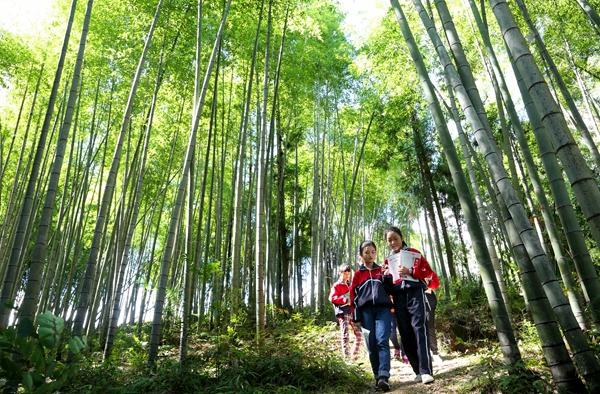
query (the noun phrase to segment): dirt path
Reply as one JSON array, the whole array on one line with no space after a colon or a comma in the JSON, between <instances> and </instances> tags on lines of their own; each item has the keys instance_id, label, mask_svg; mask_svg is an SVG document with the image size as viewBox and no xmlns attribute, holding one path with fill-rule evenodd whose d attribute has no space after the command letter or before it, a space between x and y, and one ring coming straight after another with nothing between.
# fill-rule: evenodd
<instances>
[{"instance_id":1,"label":"dirt path","mask_svg":"<svg viewBox=\"0 0 600 394\"><path fill-rule=\"evenodd\" d=\"M391 383L391 393L455 393L460 391L465 385L469 381L477 376L478 359L476 355L470 356L458 355L456 356L445 356L442 365L434 364L434 375L435 381L427 385L413 381L415 376L410 366L399 361L392 359L390 385ZM365 359L362 365L366 370L370 371L370 367L367 359ZM376 393L374 389L366 392L369 393Z\"/></svg>"}]
</instances>

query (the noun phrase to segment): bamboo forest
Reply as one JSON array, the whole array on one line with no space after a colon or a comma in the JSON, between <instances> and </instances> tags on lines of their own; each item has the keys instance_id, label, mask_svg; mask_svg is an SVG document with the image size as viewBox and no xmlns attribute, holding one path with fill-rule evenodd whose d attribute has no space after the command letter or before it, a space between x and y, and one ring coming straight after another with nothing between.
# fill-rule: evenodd
<instances>
[{"instance_id":1,"label":"bamboo forest","mask_svg":"<svg viewBox=\"0 0 600 394\"><path fill-rule=\"evenodd\" d=\"M600 0L0 0L0 392L12 393L600 393Z\"/></svg>"}]
</instances>

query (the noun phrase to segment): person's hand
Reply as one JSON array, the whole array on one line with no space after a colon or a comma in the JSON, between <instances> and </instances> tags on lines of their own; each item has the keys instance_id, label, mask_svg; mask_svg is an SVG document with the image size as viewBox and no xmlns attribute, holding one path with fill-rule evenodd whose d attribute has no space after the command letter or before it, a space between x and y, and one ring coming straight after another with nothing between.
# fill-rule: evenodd
<instances>
[{"instance_id":1,"label":"person's hand","mask_svg":"<svg viewBox=\"0 0 600 394\"><path fill-rule=\"evenodd\" d=\"M401 266L399 269L400 274L403 275L411 275L411 269L408 268L404 266Z\"/></svg>"}]
</instances>

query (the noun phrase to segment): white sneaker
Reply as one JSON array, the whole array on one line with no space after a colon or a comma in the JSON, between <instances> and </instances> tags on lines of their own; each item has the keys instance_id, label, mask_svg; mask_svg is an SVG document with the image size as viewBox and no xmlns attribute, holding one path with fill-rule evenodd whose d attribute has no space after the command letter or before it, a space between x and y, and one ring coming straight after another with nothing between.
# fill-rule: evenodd
<instances>
[{"instance_id":1,"label":"white sneaker","mask_svg":"<svg viewBox=\"0 0 600 394\"><path fill-rule=\"evenodd\" d=\"M417 374L413 380L415 382L421 382L422 380L422 376L419 374Z\"/></svg>"},{"instance_id":2,"label":"white sneaker","mask_svg":"<svg viewBox=\"0 0 600 394\"><path fill-rule=\"evenodd\" d=\"M428 374L425 374L421 375L421 380L423 384L428 384L433 382L434 380L433 376L432 376Z\"/></svg>"}]
</instances>

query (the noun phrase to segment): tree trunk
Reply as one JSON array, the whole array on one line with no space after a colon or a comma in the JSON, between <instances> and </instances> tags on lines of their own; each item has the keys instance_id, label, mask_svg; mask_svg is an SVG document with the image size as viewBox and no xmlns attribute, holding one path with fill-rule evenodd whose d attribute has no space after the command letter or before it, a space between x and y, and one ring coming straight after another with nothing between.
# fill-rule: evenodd
<instances>
[{"instance_id":1,"label":"tree trunk","mask_svg":"<svg viewBox=\"0 0 600 394\"><path fill-rule=\"evenodd\" d=\"M214 134L214 141L210 144L206 145L212 149L212 160L209 191L207 212L208 214L203 232L198 232L205 235L205 245L204 249L199 248L197 252L199 256L203 256L204 262L203 266L199 271L202 280L200 293L199 308L199 316L205 315L206 287L208 279L206 274L207 270L207 265L210 261L210 245L211 231L212 209L214 186L214 178L216 163L216 152L217 142L216 140L217 126L218 81L220 65L220 46L216 65L211 113L211 120L209 126L210 129L209 134ZM209 163L210 158L208 154L205 159L205 163ZM204 179L208 178L208 169L205 170Z\"/></svg>"},{"instance_id":2,"label":"tree trunk","mask_svg":"<svg viewBox=\"0 0 600 394\"><path fill-rule=\"evenodd\" d=\"M600 246L600 192L595 177L583 157L569 130L562 112L552 97L551 93L538 68L523 36L515 21L505 0L490 0L490 5L500 26L505 42L525 83L552 144L570 182L577 200L591 229L592 235L598 246Z\"/></svg>"},{"instance_id":3,"label":"tree trunk","mask_svg":"<svg viewBox=\"0 0 600 394\"><path fill-rule=\"evenodd\" d=\"M36 243L31 256L29 273L23 302L19 311L21 319L27 319L33 323L40 294L43 269L47 254L48 238L55 204L56 194L60 178L62 165L67 144L76 102L79 94L81 72L87 39L88 31L93 4L93 0L88 0L77 56L74 68L68 102L62 126L59 135L50 177L39 225Z\"/></svg>"},{"instance_id":4,"label":"tree trunk","mask_svg":"<svg viewBox=\"0 0 600 394\"><path fill-rule=\"evenodd\" d=\"M585 299L589 303L593 321L596 327L600 327L600 283L590 253L586 244L585 237L579 223L566 186L563 177L563 173L557 161L555 152L547 138L547 134L537 111L533 105L531 98L518 69L513 65L518 84L528 116L530 120L539 149L542 162L548 178L551 192L554 198L554 203L566 237L570 250L584 293ZM566 271L570 271L570 267L565 267Z\"/></svg>"},{"instance_id":5,"label":"tree trunk","mask_svg":"<svg viewBox=\"0 0 600 394\"><path fill-rule=\"evenodd\" d=\"M583 375L593 388L595 386L596 377L600 372L600 365L588 346L587 341L579 326L554 274L551 269L550 263L542 248L535 232L531 227L525 211L502 165L497 146L491 137L491 131L482 122L466 89L449 57L447 52L435 30L431 28L430 20L426 13L422 11L419 0L414 0L416 6L421 9L419 13L437 52L451 85L455 92L467 119L475 132L475 136L491 171L491 175L501 194L504 204L508 208L511 217L510 224L515 226L515 230L524 244L543 285L544 290L559 320L564 331L570 334L567 339L575 355L575 360ZM471 86L470 93L477 96L478 92L466 61L461 67L463 73L471 74L467 82ZM565 385L573 384L573 388L581 389L581 382L575 374L571 379L565 381ZM555 374L557 384L562 380ZM523 272L528 272L527 267L522 267Z\"/></svg>"},{"instance_id":6,"label":"tree trunk","mask_svg":"<svg viewBox=\"0 0 600 394\"><path fill-rule=\"evenodd\" d=\"M299 211L298 204L299 206L298 189L299 185L298 178L298 149L296 144L294 151L295 158L294 175L294 192L293 196L294 206L294 216L293 255L293 260L296 271L296 282L297 290L296 294L297 298L297 307L301 309L304 307L303 292L303 285L302 262L300 256L300 230L298 221L299 219Z\"/></svg>"},{"instance_id":7,"label":"tree trunk","mask_svg":"<svg viewBox=\"0 0 600 394\"><path fill-rule=\"evenodd\" d=\"M159 17L163 0L159 0L157 5L155 14L147 35L131 86L119 133L108 176L102 196L102 200L96 221L92 243L87 263L78 303L73 329L73 335L81 335L85 317L88 308L89 300L89 292L97 262L100 245L104 234L104 229L115 187L117 174L120 165L123 142L130 121L133 108L133 103L136 95L139 82L144 69L145 59L151 43L153 34Z\"/></svg>"},{"instance_id":8,"label":"tree trunk","mask_svg":"<svg viewBox=\"0 0 600 394\"><path fill-rule=\"evenodd\" d=\"M173 248L175 241L175 233L178 227L181 209L187 184L193 149L196 139L197 131L201 118L204 101L208 86L213 66L217 56L225 24L232 0L228 0L225 6L211 55L206 70L199 99L194 109L194 113L193 122L187 146L176 197L172 211L166 240L161 263L161 271L159 279L158 290L156 298L154 315L149 343L148 364L154 366L158 351L162 314L165 300L169 266L172 260Z\"/></svg>"},{"instance_id":9,"label":"tree trunk","mask_svg":"<svg viewBox=\"0 0 600 394\"><path fill-rule=\"evenodd\" d=\"M242 224L243 218L242 205L242 201L244 177L244 168L248 123L252 93L253 79L257 56L260 31L265 1L261 0L260 10L258 19L250 68L248 76L248 83L240 128L238 149L237 172L236 170L234 188L232 241L231 249L232 257L231 259L232 263L231 296L232 314L238 314L241 303L241 285L240 281L241 267L240 263L242 239Z\"/></svg>"},{"instance_id":10,"label":"tree trunk","mask_svg":"<svg viewBox=\"0 0 600 394\"><path fill-rule=\"evenodd\" d=\"M421 184L425 202L425 208L428 214L434 237L434 244L437 255L437 265L440 270L445 293L447 297L451 297L450 278L446 271L442 250L442 246L439 235L439 230L436 219L434 208L434 202L433 193L435 193L428 164L421 137L417 118L414 112L411 120L414 141L418 164L421 176Z\"/></svg>"},{"instance_id":11,"label":"tree trunk","mask_svg":"<svg viewBox=\"0 0 600 394\"><path fill-rule=\"evenodd\" d=\"M142 187L146 170L146 162L150 138L158 93L162 83L164 71L162 52L159 64L155 85L149 111L146 120L146 125L140 162L136 179L135 188L133 191L133 199L131 217L128 224L124 229L125 239L122 251L118 254L119 268L118 282L113 303L111 316L104 349L103 357L105 361L109 358L112 350L113 342L116 332L119 318L121 311L120 306L123 293L123 284L125 269L129 262L131 245L138 219L141 201L141 195Z\"/></svg>"},{"instance_id":12,"label":"tree trunk","mask_svg":"<svg viewBox=\"0 0 600 394\"><path fill-rule=\"evenodd\" d=\"M436 126L451 173L453 182L456 187L462 209L465 215L466 223L473 241L473 245L482 277L487 298L497 330L505 362L512 365L518 363L521 357L495 275L489 254L485 246L485 240L467 184L455 149L439 104L435 95L433 86L429 77L422 58L403 12L397 0L390 0L401 28L402 33L408 46L419 76L423 90Z\"/></svg>"},{"instance_id":13,"label":"tree trunk","mask_svg":"<svg viewBox=\"0 0 600 394\"><path fill-rule=\"evenodd\" d=\"M589 1L585 0L576 0L582 9L586 14L592 26L598 35L600 35L600 17L597 12L592 6Z\"/></svg>"},{"instance_id":14,"label":"tree trunk","mask_svg":"<svg viewBox=\"0 0 600 394\"><path fill-rule=\"evenodd\" d=\"M520 147L527 170L530 179L537 199L554 255L559 267L571 307L582 329L585 329L585 321L575 288L575 283L571 272L569 259L563 252L558 230L548 202L532 155L530 150L522 127L511 98L505 85L501 88L500 84L505 84L503 76L497 79L492 70L488 70L496 93L498 107L501 108L503 104L501 96L503 91L506 98L504 102L508 110L516 137ZM535 212L534 220L540 239L543 240L543 234L538 217L538 211L531 200L531 194L529 190L526 190L526 194L530 207L531 212ZM526 188L528 188L527 182L523 175L523 181ZM496 72L501 73L498 67ZM548 253L547 247L543 249ZM489 58L495 58L495 54Z\"/></svg>"},{"instance_id":15,"label":"tree trunk","mask_svg":"<svg viewBox=\"0 0 600 394\"><path fill-rule=\"evenodd\" d=\"M453 215L455 219L457 227L457 233L461 247L461 251L463 259L463 267L465 271L465 276L469 279L473 278L472 277L469 267L468 260L468 254L466 245L464 241L463 233L461 223L459 206L455 206L453 209Z\"/></svg>"},{"instance_id":16,"label":"tree trunk","mask_svg":"<svg viewBox=\"0 0 600 394\"><path fill-rule=\"evenodd\" d=\"M12 153L16 136L18 132L23 110L29 89L29 80L33 70L33 65L26 80L26 81L24 90L18 112L12 137L6 155L6 160L4 160L4 136L3 133L0 142L0 185L3 185L3 181L7 166L10 161L10 157ZM42 64L40 68L36 85L36 93L39 89L39 84L43 74L44 64ZM2 188L0 188L0 203L2 200ZM34 107L33 103L30 112ZM38 96L35 92L33 96ZM0 258L0 262L4 260ZM0 132L1 130L1 124L0 126Z\"/></svg>"},{"instance_id":17,"label":"tree trunk","mask_svg":"<svg viewBox=\"0 0 600 394\"><path fill-rule=\"evenodd\" d=\"M76 9L77 0L72 0L70 12L62 47L55 74L44 119L31 169L15 235L13 242L0 296L0 328L6 328L8 324L11 312L11 308L7 306L12 304L12 291L17 274L19 261L23 253L25 242L27 228L33 208L35 188L38 180L43 153L46 147L46 143L61 78Z\"/></svg>"},{"instance_id":18,"label":"tree trunk","mask_svg":"<svg viewBox=\"0 0 600 394\"><path fill-rule=\"evenodd\" d=\"M290 294L290 277L288 273L289 269L289 249L287 245L287 232L285 210L285 183L286 163L285 136L280 122L278 122L277 133L277 188L278 192L277 201L277 216L279 263L280 268L281 288L276 289L281 297L281 303L284 308L291 312ZM273 99L271 115L271 130L275 129L275 122L276 118L279 114L279 89L280 75L282 62L290 8L288 3L285 17L279 50L275 76Z\"/></svg>"},{"instance_id":19,"label":"tree trunk","mask_svg":"<svg viewBox=\"0 0 600 394\"><path fill-rule=\"evenodd\" d=\"M226 156L228 155L228 143L230 139L231 109L233 83L230 83L230 87L227 110L227 124L225 124L225 68L223 68L222 97L223 102L221 127L223 136L221 142L219 181L215 211L215 231L214 254L216 258L220 261L220 270L215 275L212 296L212 317L211 321L215 325L220 328L221 318L225 312L223 309L223 302L226 298L224 290L224 285L228 278L226 273L228 267L226 255L226 246L227 242L223 242L223 203L224 197L225 171ZM234 168L233 174L236 173ZM231 74L233 78L233 71Z\"/></svg>"},{"instance_id":20,"label":"tree trunk","mask_svg":"<svg viewBox=\"0 0 600 394\"><path fill-rule=\"evenodd\" d=\"M371 128L373 122L378 112L373 111L370 118L361 146L359 155L355 163L352 176L352 181L348 198L345 203L346 207L344 217L344 224L342 234L342 250L344 250L344 243L346 239L346 234L350 233L348 229L348 224L352 211L353 199L357 176L361 165L364 154L366 144Z\"/></svg>"},{"instance_id":21,"label":"tree trunk","mask_svg":"<svg viewBox=\"0 0 600 394\"><path fill-rule=\"evenodd\" d=\"M547 65L550 72L555 80L562 95L568 107L576 127L582 134L584 142L592 154L595 164L597 173L600 169L600 152L597 147L592 138L590 132L581 115L562 77L558 71L557 67L549 53L533 22L523 1L521 0L516 0L517 3L531 32L535 41L537 47L544 61ZM558 101L558 97L555 99Z\"/></svg>"},{"instance_id":22,"label":"tree trunk","mask_svg":"<svg viewBox=\"0 0 600 394\"><path fill-rule=\"evenodd\" d=\"M266 167L267 163L266 157L267 133L267 108L269 75L270 43L272 20L272 0L269 1L265 47L264 76L263 82L262 105L262 111L261 115L262 123L259 134L257 135L258 143L257 189L256 190L256 221L255 252L256 280L256 339L259 344L262 344L263 331L266 325L265 293L264 289L266 233L265 224L266 219L265 188Z\"/></svg>"},{"instance_id":23,"label":"tree trunk","mask_svg":"<svg viewBox=\"0 0 600 394\"><path fill-rule=\"evenodd\" d=\"M31 124L42 78L43 76L44 64L41 65L35 88L30 109L27 119L27 124L23 134L23 138L20 149L9 198L4 215L4 224L0 232L0 262L3 262L0 266L0 278L5 278L7 268L6 257L7 252L12 252L8 244L13 240L14 225L13 221L15 206L21 195L19 188L20 175L23 168L23 161L25 154ZM10 155L12 148L12 142L7 155L6 162L3 167L4 169L9 161ZM13 136L13 141L18 131L15 127L15 129ZM34 135L34 142L37 138L37 135ZM29 166L25 166L26 172Z\"/></svg>"}]
</instances>

